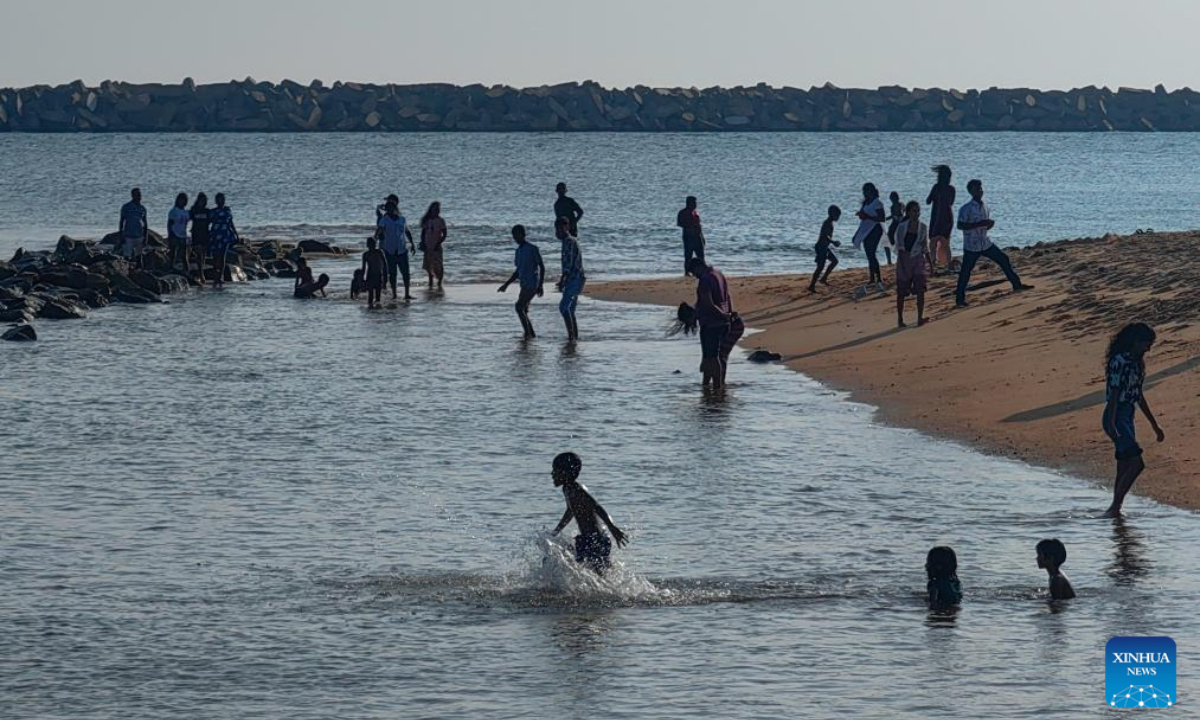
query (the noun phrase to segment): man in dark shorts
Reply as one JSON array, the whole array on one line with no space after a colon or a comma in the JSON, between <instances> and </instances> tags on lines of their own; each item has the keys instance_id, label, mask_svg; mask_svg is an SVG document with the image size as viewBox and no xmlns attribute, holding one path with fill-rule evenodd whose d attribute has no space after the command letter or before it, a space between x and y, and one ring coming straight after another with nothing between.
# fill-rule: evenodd
<instances>
[{"instance_id":1,"label":"man in dark shorts","mask_svg":"<svg viewBox=\"0 0 1200 720\"><path fill-rule=\"evenodd\" d=\"M139 268L142 264L142 254L148 242L148 235L147 212L142 203L142 196L139 188L132 188L131 193L131 200L123 205L120 211L119 230L121 238L121 245L118 249L118 253L130 260L135 260Z\"/></svg>"},{"instance_id":2,"label":"man in dark shorts","mask_svg":"<svg viewBox=\"0 0 1200 720\"><path fill-rule=\"evenodd\" d=\"M677 226L681 228L684 248L684 275L688 275L691 259L696 258L702 261L705 259L705 242L700 217L697 210L698 202L696 196L687 196L684 207L677 215Z\"/></svg>"},{"instance_id":3,"label":"man in dark shorts","mask_svg":"<svg viewBox=\"0 0 1200 720\"><path fill-rule=\"evenodd\" d=\"M584 213L580 205L572 198L567 195L567 185L561 181L556 187L557 199L554 204L555 218L555 224L559 218L566 217L569 222L569 232L572 237L578 237L578 221L583 217Z\"/></svg>"},{"instance_id":4,"label":"man in dark shorts","mask_svg":"<svg viewBox=\"0 0 1200 720\"><path fill-rule=\"evenodd\" d=\"M692 258L688 267L688 272L698 279L696 313L699 328L702 351L701 371L705 388L711 385L714 389L720 389L724 386L725 369L720 353L722 341L730 329L732 305L727 282L722 273L710 266L701 258Z\"/></svg>"},{"instance_id":5,"label":"man in dark shorts","mask_svg":"<svg viewBox=\"0 0 1200 720\"><path fill-rule=\"evenodd\" d=\"M561 487L568 508L552 533L556 535L574 518L580 533L575 538L575 553L576 561L587 566L599 575L608 568L612 542L599 526L597 519L602 520L619 546L624 546L628 541L625 535L613 522L604 509L577 480L582 467L581 459L573 451L557 455L553 463L552 477L556 487Z\"/></svg>"},{"instance_id":6,"label":"man in dark shorts","mask_svg":"<svg viewBox=\"0 0 1200 720\"><path fill-rule=\"evenodd\" d=\"M515 305L516 312L524 330L524 339L529 340L537 337L528 314L530 303L535 296L540 297L544 294L545 267L538 247L526 240L526 231L523 225L514 225L511 232L514 241L517 245L514 262L516 269L510 278L498 288L498 292L506 292L511 283L519 281L520 294Z\"/></svg>"}]
</instances>

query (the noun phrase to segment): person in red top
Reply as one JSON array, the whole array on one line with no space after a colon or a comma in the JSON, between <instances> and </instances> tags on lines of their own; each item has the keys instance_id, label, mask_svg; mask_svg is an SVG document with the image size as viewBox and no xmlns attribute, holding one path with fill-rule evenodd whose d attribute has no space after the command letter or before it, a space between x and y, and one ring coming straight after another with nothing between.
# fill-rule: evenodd
<instances>
[{"instance_id":1,"label":"person in red top","mask_svg":"<svg viewBox=\"0 0 1200 720\"><path fill-rule=\"evenodd\" d=\"M701 258L694 257L689 261L688 270L698 280L697 289L696 317L699 326L702 349L701 369L704 386L719 390L724 386L725 374L725 362L720 355L722 342L730 331L732 316L732 305L727 282L722 273L709 265Z\"/></svg>"},{"instance_id":2,"label":"person in red top","mask_svg":"<svg viewBox=\"0 0 1200 720\"><path fill-rule=\"evenodd\" d=\"M684 247L684 275L688 275L691 259L696 258L704 262L705 256L705 241L702 229L700 217L697 211L697 198L693 196L687 196L685 206L677 215L677 226L681 228Z\"/></svg>"}]
</instances>

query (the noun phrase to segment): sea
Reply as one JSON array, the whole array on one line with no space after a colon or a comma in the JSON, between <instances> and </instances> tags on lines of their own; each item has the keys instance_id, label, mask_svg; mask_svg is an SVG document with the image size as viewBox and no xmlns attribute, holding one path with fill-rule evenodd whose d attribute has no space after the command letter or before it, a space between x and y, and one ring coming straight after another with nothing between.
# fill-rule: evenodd
<instances>
[{"instance_id":1,"label":"sea","mask_svg":"<svg viewBox=\"0 0 1200 720\"><path fill-rule=\"evenodd\" d=\"M349 135L229 135L0 135L0 256L113 231L130 186L141 186L154 227L162 231L175 192L224 192L247 238L321 239L357 249L371 229L374 206L393 191L412 222L436 199L449 225L444 292L427 290L416 266L416 300L371 310L346 295L355 259L315 258L315 270L332 275L330 298L297 302L284 278L187 292L159 306L112 305L78 321L38 322L38 343L0 345L0 711L3 718L636 718L1115 718L1105 696L1105 644L1112 636L1169 635L1178 643L1178 715L1197 695L1200 520L1193 514L1135 496L1123 521L1100 519L1109 494L1091 482L882 423L873 409L786 367L750 364L738 350L724 395L701 393L696 339L667 336L670 309L582 299L579 344L566 343L553 292L533 305L539 339L526 343L499 282L512 271L511 224L527 224L553 272L559 255L550 230L555 182L565 181L586 212L579 232L590 280L681 275L682 252L673 219L685 195L698 195L712 261L731 274L811 271L812 245L829 203L853 210L863 181L923 201L936 162L953 165L961 198L968 178L983 179L1001 245L1200 225L1194 165L1200 136L1139 134ZM583 457L582 480L631 539L602 578L572 560L573 527L551 537L565 505L549 474L554 455L570 449ZM958 612L931 612L925 604L924 554L935 544L956 549L965 596ZM1044 537L1063 539L1077 600L1052 603L1033 548ZM848 212L837 233L848 241L855 225Z\"/></svg>"}]
</instances>

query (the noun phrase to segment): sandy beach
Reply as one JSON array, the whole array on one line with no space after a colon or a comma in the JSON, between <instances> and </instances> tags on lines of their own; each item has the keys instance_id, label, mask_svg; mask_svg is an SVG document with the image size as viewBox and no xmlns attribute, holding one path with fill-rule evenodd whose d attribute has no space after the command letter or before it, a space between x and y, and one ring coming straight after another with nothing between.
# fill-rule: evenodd
<instances>
[{"instance_id":1,"label":"sandy beach","mask_svg":"<svg viewBox=\"0 0 1200 720\"><path fill-rule=\"evenodd\" d=\"M807 292L808 275L773 275L729 279L735 306L750 327L763 330L744 339L743 346L780 353L787 365L878 407L882 420L968 443L983 450L1061 470L1110 485L1114 466L1111 444L1099 428L1104 400L1103 354L1111 334L1125 323L1138 320L1150 323L1158 331L1158 342L1147 358L1147 396L1168 437L1157 445L1147 424L1139 418L1138 433L1148 467L1133 491L1188 510L1200 508L1200 436L1193 407L1200 394L1200 332L1200 263L1193 262L1200 231L1066 240L1007 250L1023 280L1036 289L1014 295L994 264L982 260L972 277L971 308L954 309L952 277L932 278L927 301L928 325L917 328L914 300L905 308L909 328L897 329L892 267L883 270L890 290L855 300L852 292L866 279L866 268L838 269L829 285L813 296ZM586 291L594 298L671 306L694 301L694 280L682 278L598 283Z\"/></svg>"}]
</instances>

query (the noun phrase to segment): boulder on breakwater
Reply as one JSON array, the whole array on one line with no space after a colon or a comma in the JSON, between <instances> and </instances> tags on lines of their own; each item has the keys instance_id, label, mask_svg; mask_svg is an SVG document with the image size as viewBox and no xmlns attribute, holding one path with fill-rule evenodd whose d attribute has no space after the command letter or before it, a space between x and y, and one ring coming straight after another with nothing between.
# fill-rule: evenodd
<instances>
[{"instance_id":1,"label":"boulder on breakwater","mask_svg":"<svg viewBox=\"0 0 1200 720\"><path fill-rule=\"evenodd\" d=\"M885 86L873 89L843 89L830 84L806 89L760 85L725 88L605 88L591 81L525 88L493 85L321 83L236 81L198 85L189 78L178 84L136 84L106 81L93 88L78 80L67 85L0 89L0 132L324 132L491 131L849 131L1200 131L1200 94L1186 87L1179 90L1094 87L1046 91L1027 88L950 89Z\"/></svg>"}]
</instances>

